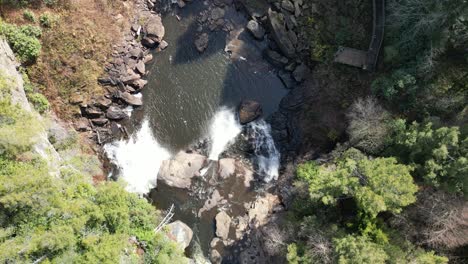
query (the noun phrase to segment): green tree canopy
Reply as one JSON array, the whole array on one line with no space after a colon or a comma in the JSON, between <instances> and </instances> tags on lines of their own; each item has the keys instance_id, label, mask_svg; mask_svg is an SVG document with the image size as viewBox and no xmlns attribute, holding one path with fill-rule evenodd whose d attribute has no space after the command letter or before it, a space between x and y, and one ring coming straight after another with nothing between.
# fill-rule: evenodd
<instances>
[{"instance_id":1,"label":"green tree canopy","mask_svg":"<svg viewBox=\"0 0 468 264\"><path fill-rule=\"evenodd\" d=\"M356 149L350 149L343 154L335 163L319 166L312 162L301 165L298 169L297 173L299 178L307 182L309 189L310 197L315 200L319 200L325 204L333 204L341 197L353 197L361 210L375 217L379 212L388 211L397 213L401 211L402 207L406 206L414 202L417 189L410 174L411 169L409 166L398 164L395 158L383 158L369 159Z\"/></svg>"},{"instance_id":2,"label":"green tree canopy","mask_svg":"<svg viewBox=\"0 0 468 264\"><path fill-rule=\"evenodd\" d=\"M415 172L419 176L427 183L437 187L442 186L452 191L461 192L468 195L468 137L460 132L459 127L446 127L434 128L431 122L422 124L415 122L411 124L407 124L405 120L399 119L394 121L392 129L393 133L390 139L392 145L389 150L389 154L398 156L402 161L415 167Z\"/></svg>"}]
</instances>

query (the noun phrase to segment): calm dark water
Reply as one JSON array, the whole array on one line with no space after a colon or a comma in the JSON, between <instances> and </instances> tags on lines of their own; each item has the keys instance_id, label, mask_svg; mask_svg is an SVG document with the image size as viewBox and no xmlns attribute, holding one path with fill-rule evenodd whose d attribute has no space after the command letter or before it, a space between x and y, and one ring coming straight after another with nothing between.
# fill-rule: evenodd
<instances>
[{"instance_id":1,"label":"calm dark water","mask_svg":"<svg viewBox=\"0 0 468 264\"><path fill-rule=\"evenodd\" d=\"M149 82L143 91L144 105L144 116L149 119L154 133L160 143L171 150L176 151L184 148L196 140L207 136L207 130L210 121L217 109L223 106L235 108L243 98L257 100L262 103L265 115L268 115L275 111L281 99L287 91L269 64L257 57L261 52L261 45L245 32L246 41L254 44L253 47L258 47L257 52L245 53L245 59L233 61L224 50L226 43L226 33L222 31L210 33L210 42L207 50L201 54L196 49L193 42L198 24L195 19L200 10L206 8L201 1L197 0L178 11L182 21L178 21L173 14L168 14L163 17L166 32L165 39L170 45L163 51L155 54L153 62L147 67L150 72L147 78ZM226 12L226 16L233 21L242 22L246 19L234 10Z\"/></svg>"}]
</instances>

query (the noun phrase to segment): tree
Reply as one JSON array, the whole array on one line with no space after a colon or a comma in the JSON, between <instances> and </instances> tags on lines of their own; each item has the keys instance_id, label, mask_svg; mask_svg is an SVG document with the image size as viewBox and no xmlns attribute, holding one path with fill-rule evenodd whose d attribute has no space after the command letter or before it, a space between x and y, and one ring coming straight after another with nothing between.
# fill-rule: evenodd
<instances>
[{"instance_id":1,"label":"tree","mask_svg":"<svg viewBox=\"0 0 468 264\"><path fill-rule=\"evenodd\" d=\"M335 251L338 257L338 263L343 264L376 264L385 263L388 258L388 256L380 245L374 243L367 238L368 237L360 236L347 235L344 238L334 239Z\"/></svg>"},{"instance_id":2,"label":"tree","mask_svg":"<svg viewBox=\"0 0 468 264\"><path fill-rule=\"evenodd\" d=\"M385 143L385 141L388 131L388 123L390 116L378 103L376 99L371 97L367 97L369 98L356 100L349 109L347 116L349 123L347 131L350 138L349 140L353 146L369 154L376 154L381 151Z\"/></svg>"},{"instance_id":3,"label":"tree","mask_svg":"<svg viewBox=\"0 0 468 264\"><path fill-rule=\"evenodd\" d=\"M390 145L389 154L399 157L402 161L415 167L415 172L419 176L427 183L437 187L443 187L453 191L468 194L468 160L468 136L461 133L458 127L447 127L433 128L432 122L420 124L416 122L408 125L405 120L399 119L394 121L392 128L392 134L390 138Z\"/></svg>"},{"instance_id":4,"label":"tree","mask_svg":"<svg viewBox=\"0 0 468 264\"><path fill-rule=\"evenodd\" d=\"M381 212L388 211L396 213L400 212L402 208L414 202L417 189L410 174L411 169L409 166L398 164L395 158L383 158L369 159L356 149L350 149L343 154L341 158L331 165L325 165L319 166L313 163L307 163L299 167L297 173L299 178L307 182L309 189L310 197L315 200L319 200L325 204L334 204L339 198L346 197L353 197L357 204L359 209L374 217Z\"/></svg>"}]
</instances>

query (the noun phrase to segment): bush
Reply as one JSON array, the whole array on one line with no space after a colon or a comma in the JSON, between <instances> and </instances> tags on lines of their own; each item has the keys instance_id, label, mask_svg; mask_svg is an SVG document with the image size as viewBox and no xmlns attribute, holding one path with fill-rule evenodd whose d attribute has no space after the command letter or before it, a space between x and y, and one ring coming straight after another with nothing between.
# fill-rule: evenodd
<instances>
[{"instance_id":1,"label":"bush","mask_svg":"<svg viewBox=\"0 0 468 264\"><path fill-rule=\"evenodd\" d=\"M24 19L34 23L36 20L35 14L31 11L29 10L25 10L23 13L23 17Z\"/></svg>"},{"instance_id":2,"label":"bush","mask_svg":"<svg viewBox=\"0 0 468 264\"><path fill-rule=\"evenodd\" d=\"M26 63L30 63L35 61L39 55L41 49L41 45L38 39L42 31L36 27L32 26L24 26L20 27L2 22L0 20L0 34L4 36L14 52L18 57L21 62Z\"/></svg>"},{"instance_id":3,"label":"bush","mask_svg":"<svg viewBox=\"0 0 468 264\"><path fill-rule=\"evenodd\" d=\"M49 109L50 105L46 97L43 95L39 93L33 93L27 95L29 101L38 112L42 114L43 113L47 111Z\"/></svg>"},{"instance_id":4,"label":"bush","mask_svg":"<svg viewBox=\"0 0 468 264\"><path fill-rule=\"evenodd\" d=\"M351 144L355 147L364 151L370 154L377 154L382 150L386 141L387 134L389 131L388 123L390 116L377 102L377 100L369 96L368 98L355 101L348 111L347 116L349 123L347 130L349 135Z\"/></svg>"},{"instance_id":5,"label":"bush","mask_svg":"<svg viewBox=\"0 0 468 264\"><path fill-rule=\"evenodd\" d=\"M41 26L46 28L50 28L57 22L57 18L53 15L49 13L44 13L40 16L39 21Z\"/></svg>"},{"instance_id":6,"label":"bush","mask_svg":"<svg viewBox=\"0 0 468 264\"><path fill-rule=\"evenodd\" d=\"M363 236L358 236L348 235L346 237L334 240L335 247L335 251L338 257L338 263L343 264L363 264L361 263L384 264L388 260L388 256L380 245L374 243L367 238Z\"/></svg>"}]
</instances>

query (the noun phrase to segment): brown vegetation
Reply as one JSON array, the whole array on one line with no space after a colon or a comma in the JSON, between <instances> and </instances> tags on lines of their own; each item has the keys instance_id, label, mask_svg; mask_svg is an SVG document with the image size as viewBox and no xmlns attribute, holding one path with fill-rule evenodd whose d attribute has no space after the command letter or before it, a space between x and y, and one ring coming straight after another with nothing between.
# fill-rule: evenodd
<instances>
[{"instance_id":1,"label":"brown vegetation","mask_svg":"<svg viewBox=\"0 0 468 264\"><path fill-rule=\"evenodd\" d=\"M93 95L103 94L102 88L97 84L97 78L104 72L104 67L112 52L112 46L122 38L123 29L128 27L127 19L131 11L132 1L124 2L112 0L78 0L70 2L61 2L51 9L45 6L32 6L30 10L38 17L42 14L49 14L53 21L49 28L43 26L43 34L41 39L42 45L41 55L35 64L28 68L28 73L34 83L38 84L50 102L54 111L62 118L71 118L74 113L78 113L79 109L75 106L71 106L68 100L73 94L81 94L87 100ZM6 20L18 24L28 23L22 16L23 9L2 10Z\"/></svg>"}]
</instances>

